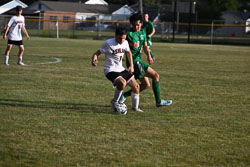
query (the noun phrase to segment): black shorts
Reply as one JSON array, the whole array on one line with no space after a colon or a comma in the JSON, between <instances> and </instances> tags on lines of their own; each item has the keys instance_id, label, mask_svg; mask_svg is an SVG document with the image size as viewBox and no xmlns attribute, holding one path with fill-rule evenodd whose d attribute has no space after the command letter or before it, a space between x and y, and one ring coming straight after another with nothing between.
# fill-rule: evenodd
<instances>
[{"instance_id":1,"label":"black shorts","mask_svg":"<svg viewBox=\"0 0 250 167\"><path fill-rule=\"evenodd\" d=\"M22 40L18 41L8 40L8 45L15 45L19 46L23 45L23 41Z\"/></svg>"},{"instance_id":2,"label":"black shorts","mask_svg":"<svg viewBox=\"0 0 250 167\"><path fill-rule=\"evenodd\" d=\"M130 73L126 70L125 70L121 72L110 72L105 76L114 84L112 85L116 85L114 83L116 80L117 79L121 77L125 79L127 82L127 83L133 78L133 74Z\"/></svg>"}]
</instances>

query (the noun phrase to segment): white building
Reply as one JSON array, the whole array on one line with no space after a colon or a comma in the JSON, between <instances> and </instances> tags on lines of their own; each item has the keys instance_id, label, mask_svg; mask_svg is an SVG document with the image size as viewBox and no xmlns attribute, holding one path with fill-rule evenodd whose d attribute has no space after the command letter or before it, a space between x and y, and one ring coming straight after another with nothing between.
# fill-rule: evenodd
<instances>
[{"instance_id":1,"label":"white building","mask_svg":"<svg viewBox=\"0 0 250 167\"><path fill-rule=\"evenodd\" d=\"M6 3L1 6L0 7L0 14L2 14L16 7L17 6L21 6L23 8L29 7L27 5L19 0L13 0L11 1Z\"/></svg>"},{"instance_id":2,"label":"white building","mask_svg":"<svg viewBox=\"0 0 250 167\"><path fill-rule=\"evenodd\" d=\"M85 4L98 5L108 5L108 3L103 0L89 0L84 3Z\"/></svg>"}]
</instances>

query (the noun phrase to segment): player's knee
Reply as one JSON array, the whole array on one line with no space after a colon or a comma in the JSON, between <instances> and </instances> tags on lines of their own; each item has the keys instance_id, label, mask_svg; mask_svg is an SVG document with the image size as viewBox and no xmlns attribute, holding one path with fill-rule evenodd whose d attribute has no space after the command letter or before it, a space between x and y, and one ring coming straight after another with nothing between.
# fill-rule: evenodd
<instances>
[{"instance_id":1,"label":"player's knee","mask_svg":"<svg viewBox=\"0 0 250 167\"><path fill-rule=\"evenodd\" d=\"M155 72L153 80L154 82L158 82L160 77L158 73L156 72Z\"/></svg>"},{"instance_id":2,"label":"player's knee","mask_svg":"<svg viewBox=\"0 0 250 167\"><path fill-rule=\"evenodd\" d=\"M145 87L145 89L147 89L151 86L150 83L147 83Z\"/></svg>"},{"instance_id":3,"label":"player's knee","mask_svg":"<svg viewBox=\"0 0 250 167\"><path fill-rule=\"evenodd\" d=\"M121 77L118 81L117 86L121 89L119 90L123 90L126 86L126 80L122 78Z\"/></svg>"},{"instance_id":4,"label":"player's knee","mask_svg":"<svg viewBox=\"0 0 250 167\"><path fill-rule=\"evenodd\" d=\"M9 45L6 49L6 52L9 52L10 51L12 47L10 46Z\"/></svg>"},{"instance_id":5,"label":"player's knee","mask_svg":"<svg viewBox=\"0 0 250 167\"><path fill-rule=\"evenodd\" d=\"M141 86L142 89L144 90L149 88L150 87L150 83L148 83L150 82L146 83L142 85Z\"/></svg>"},{"instance_id":6,"label":"player's knee","mask_svg":"<svg viewBox=\"0 0 250 167\"><path fill-rule=\"evenodd\" d=\"M21 47L19 48L20 52L24 52L24 47Z\"/></svg>"},{"instance_id":7,"label":"player's knee","mask_svg":"<svg viewBox=\"0 0 250 167\"><path fill-rule=\"evenodd\" d=\"M138 94L140 90L140 85L137 83L134 88L135 89L134 92Z\"/></svg>"}]
</instances>

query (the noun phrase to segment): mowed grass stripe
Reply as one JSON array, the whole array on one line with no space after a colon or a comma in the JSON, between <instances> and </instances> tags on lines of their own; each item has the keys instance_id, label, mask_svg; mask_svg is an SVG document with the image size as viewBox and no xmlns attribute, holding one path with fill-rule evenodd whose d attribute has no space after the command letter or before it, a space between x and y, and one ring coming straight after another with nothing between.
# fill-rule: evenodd
<instances>
[{"instance_id":1,"label":"mowed grass stripe","mask_svg":"<svg viewBox=\"0 0 250 167\"><path fill-rule=\"evenodd\" d=\"M11 53L9 68L0 64L0 166L108 166L165 166L249 166L250 148L249 136L250 122L250 67L250 48L242 46L204 45L190 44L154 43L152 49L156 57L156 62L152 66L160 75L162 98L173 99L173 105L168 107L156 108L152 88L140 93L140 106L146 113L134 113L130 110L131 106L131 97L126 102L129 109L127 116L114 115L111 110L110 103L114 90L111 83L103 75L104 55L99 56L99 63L97 67L91 67L91 56L101 45L103 41L91 40L39 38L34 37L29 41L24 40L25 49L24 60L29 66L21 67L16 65L18 48L14 47ZM61 63L29 65L33 63L43 63L52 59L34 55L46 55L62 59ZM0 39L0 62L4 61L4 52L7 42Z\"/></svg>"}]
</instances>

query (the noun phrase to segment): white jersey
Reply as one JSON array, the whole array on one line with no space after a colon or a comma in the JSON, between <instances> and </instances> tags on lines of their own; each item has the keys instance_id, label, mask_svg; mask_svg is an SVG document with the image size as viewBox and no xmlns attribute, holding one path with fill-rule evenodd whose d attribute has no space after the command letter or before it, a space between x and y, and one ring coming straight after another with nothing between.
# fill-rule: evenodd
<instances>
[{"instance_id":1,"label":"white jersey","mask_svg":"<svg viewBox=\"0 0 250 167\"><path fill-rule=\"evenodd\" d=\"M125 70L125 69L122 64L122 61L125 51L130 51L130 49L127 40L126 40L121 44L117 43L115 39L116 38L113 38L109 39L104 42L99 50L103 53L105 54L105 62L104 71L105 75L110 72L121 72Z\"/></svg>"},{"instance_id":2,"label":"white jersey","mask_svg":"<svg viewBox=\"0 0 250 167\"><path fill-rule=\"evenodd\" d=\"M8 37L9 40L17 41L21 41L22 39L22 35L21 31L23 26L24 28L25 24L24 18L21 14L20 16L12 16L8 23L8 27L10 27Z\"/></svg>"}]
</instances>

